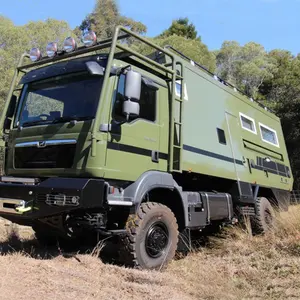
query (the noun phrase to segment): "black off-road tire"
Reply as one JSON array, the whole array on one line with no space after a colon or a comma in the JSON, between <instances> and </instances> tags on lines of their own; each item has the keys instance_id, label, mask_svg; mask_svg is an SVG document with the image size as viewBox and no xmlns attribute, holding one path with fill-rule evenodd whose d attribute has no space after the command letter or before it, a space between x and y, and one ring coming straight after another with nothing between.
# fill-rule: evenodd
<instances>
[{"instance_id":1,"label":"black off-road tire","mask_svg":"<svg viewBox=\"0 0 300 300\"><path fill-rule=\"evenodd\" d=\"M251 225L253 234L264 234L270 231L274 225L275 221L275 212L273 207L267 198L263 197L259 197L256 201L256 205L257 209L256 214L251 219Z\"/></svg>"},{"instance_id":2,"label":"black off-road tire","mask_svg":"<svg viewBox=\"0 0 300 300\"><path fill-rule=\"evenodd\" d=\"M166 206L159 203L151 202L141 204L136 214L129 216L126 225L127 234L121 239L121 245L120 258L121 262L127 266L142 269L160 269L165 266L174 258L178 242L178 225L175 217L172 211Z\"/></svg>"}]
</instances>

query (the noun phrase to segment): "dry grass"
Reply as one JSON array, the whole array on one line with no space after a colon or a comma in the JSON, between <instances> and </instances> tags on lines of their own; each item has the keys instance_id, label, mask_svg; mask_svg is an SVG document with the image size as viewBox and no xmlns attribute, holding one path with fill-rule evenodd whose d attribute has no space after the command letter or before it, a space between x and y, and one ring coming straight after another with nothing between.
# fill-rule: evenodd
<instances>
[{"instance_id":1,"label":"dry grass","mask_svg":"<svg viewBox=\"0 0 300 300\"><path fill-rule=\"evenodd\" d=\"M283 213L278 217L277 224L271 233L263 237L252 237L247 231L237 227L226 230L222 237L211 238L207 247L199 249L183 259L174 261L163 272L133 270L106 264L91 254L76 254L67 256L59 251L40 249L36 241L32 238L30 229L14 226L8 223L0 227L0 246L3 253L0 257L0 299L9 299L13 300L26 299L52 299L79 299L83 300L96 299L242 299L300 299L300 206L290 207L290 212ZM98 247L93 254L98 254Z\"/></svg>"}]
</instances>

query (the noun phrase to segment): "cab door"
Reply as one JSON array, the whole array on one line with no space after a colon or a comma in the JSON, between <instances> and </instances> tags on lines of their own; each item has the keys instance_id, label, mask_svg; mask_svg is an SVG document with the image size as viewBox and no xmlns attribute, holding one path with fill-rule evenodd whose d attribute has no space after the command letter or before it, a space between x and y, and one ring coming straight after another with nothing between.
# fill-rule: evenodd
<instances>
[{"instance_id":1,"label":"cab door","mask_svg":"<svg viewBox=\"0 0 300 300\"><path fill-rule=\"evenodd\" d=\"M125 79L125 75L122 74L116 78L114 98L112 102L110 114L110 123L112 127L108 135L106 159L105 177L133 181L137 179L140 175L149 170L160 170L160 160L166 157L159 152L160 144L160 134L159 101L159 86L154 84L147 78L142 79L141 97L139 102L140 106L140 113L138 117L125 121L122 112L122 106L124 99Z\"/></svg>"}]
</instances>

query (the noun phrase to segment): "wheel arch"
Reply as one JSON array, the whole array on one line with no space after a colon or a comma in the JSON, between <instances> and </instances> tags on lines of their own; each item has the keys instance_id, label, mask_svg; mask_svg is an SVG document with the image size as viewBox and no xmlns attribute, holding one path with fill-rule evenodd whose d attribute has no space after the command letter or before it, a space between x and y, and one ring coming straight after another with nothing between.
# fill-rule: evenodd
<instances>
[{"instance_id":1,"label":"wheel arch","mask_svg":"<svg viewBox=\"0 0 300 300\"><path fill-rule=\"evenodd\" d=\"M162 187L157 187L153 189L152 189L146 193L144 198L142 199L141 203L148 202L146 201L156 202L164 205L168 207L174 214L178 224L178 226L180 230L185 228L186 224L185 208L180 194L177 189L172 189L174 190L164 188Z\"/></svg>"},{"instance_id":2,"label":"wheel arch","mask_svg":"<svg viewBox=\"0 0 300 300\"><path fill-rule=\"evenodd\" d=\"M290 203L290 192L288 191L274 188L260 187L259 188L257 196L258 197L264 197L268 199L272 205L273 206L280 209L281 210L287 210Z\"/></svg>"},{"instance_id":3,"label":"wheel arch","mask_svg":"<svg viewBox=\"0 0 300 300\"><path fill-rule=\"evenodd\" d=\"M133 202L137 210L140 205L148 200L166 205L171 209L175 216L177 220L178 224L180 228L184 228L186 226L188 218L188 207L186 199L183 195L181 187L177 184L172 175L168 173L156 171L148 171L140 176L138 179L124 190L124 198L129 199Z\"/></svg>"}]
</instances>

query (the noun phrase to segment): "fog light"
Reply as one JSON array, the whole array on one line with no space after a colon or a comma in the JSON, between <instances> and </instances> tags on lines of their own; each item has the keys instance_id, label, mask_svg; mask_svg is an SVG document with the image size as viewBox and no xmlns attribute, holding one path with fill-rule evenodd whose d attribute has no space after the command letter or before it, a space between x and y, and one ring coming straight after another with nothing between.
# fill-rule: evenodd
<instances>
[{"instance_id":1,"label":"fog light","mask_svg":"<svg viewBox=\"0 0 300 300\"><path fill-rule=\"evenodd\" d=\"M72 204L75 205L79 205L79 196L73 196L71 199Z\"/></svg>"}]
</instances>

